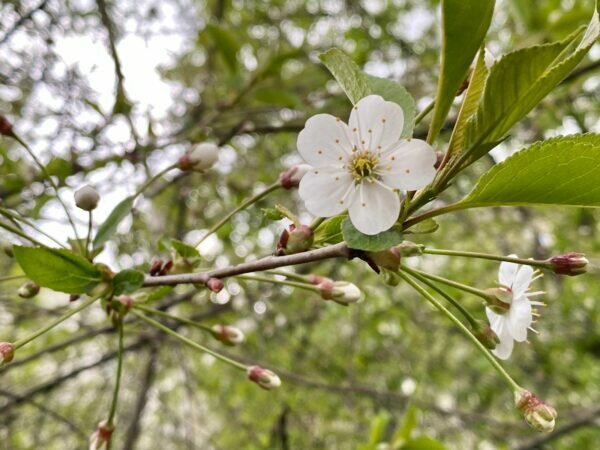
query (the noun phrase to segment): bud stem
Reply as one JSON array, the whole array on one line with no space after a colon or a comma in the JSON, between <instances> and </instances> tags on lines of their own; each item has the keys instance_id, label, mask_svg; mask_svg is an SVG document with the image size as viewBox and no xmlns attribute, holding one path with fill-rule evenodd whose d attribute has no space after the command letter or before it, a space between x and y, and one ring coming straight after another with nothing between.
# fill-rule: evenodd
<instances>
[{"instance_id":1,"label":"bud stem","mask_svg":"<svg viewBox=\"0 0 600 450\"><path fill-rule=\"evenodd\" d=\"M431 274L415 269L410 269L403 266L401 270L409 272L412 276L420 275L434 281L436 281L447 285L483 298L486 302L490 300L490 295L485 292L481 290L461 283Z\"/></svg>"},{"instance_id":2,"label":"bud stem","mask_svg":"<svg viewBox=\"0 0 600 450\"><path fill-rule=\"evenodd\" d=\"M423 248L423 254L466 257L498 261L510 262L523 265L527 265L538 268L546 268L546 265L544 261L535 260L513 257L466 251L458 251L442 249L425 248Z\"/></svg>"},{"instance_id":3,"label":"bud stem","mask_svg":"<svg viewBox=\"0 0 600 450\"><path fill-rule=\"evenodd\" d=\"M33 229L51 240L61 247L66 248L66 246L55 238L41 229L34 223L23 217L16 212L5 208L0 207L0 215L3 215L10 219L13 219L13 224L15 220L19 221Z\"/></svg>"},{"instance_id":4,"label":"bud stem","mask_svg":"<svg viewBox=\"0 0 600 450\"><path fill-rule=\"evenodd\" d=\"M213 334L213 330L210 327L194 321L176 316L160 310L145 306L146 305L135 304L134 308L138 309L146 313L166 318L172 320L177 321L183 324L191 326L208 332Z\"/></svg>"},{"instance_id":5,"label":"bud stem","mask_svg":"<svg viewBox=\"0 0 600 450\"><path fill-rule=\"evenodd\" d=\"M431 112L435 104L435 100L433 100L415 117L414 126L418 124L426 117L429 112Z\"/></svg>"},{"instance_id":6,"label":"bud stem","mask_svg":"<svg viewBox=\"0 0 600 450\"><path fill-rule=\"evenodd\" d=\"M302 289L309 290L315 292L320 292L319 288L312 284L308 284L307 282L300 282L285 280L280 280L272 278L259 276L249 275L240 275L235 277L237 278L245 280L270 283L294 287Z\"/></svg>"},{"instance_id":7,"label":"bud stem","mask_svg":"<svg viewBox=\"0 0 600 450\"><path fill-rule=\"evenodd\" d=\"M8 276L0 277L0 282L10 281L15 280L27 278L27 276L25 275L14 275L12 276Z\"/></svg>"},{"instance_id":8,"label":"bud stem","mask_svg":"<svg viewBox=\"0 0 600 450\"><path fill-rule=\"evenodd\" d=\"M512 389L518 390L522 389L503 368L489 351L485 347L458 318L426 290L408 275L402 271L398 274L416 291L455 324L460 330L480 351L490 363L493 367L504 379Z\"/></svg>"},{"instance_id":9,"label":"bud stem","mask_svg":"<svg viewBox=\"0 0 600 450\"><path fill-rule=\"evenodd\" d=\"M255 195L246 200L240 205L226 215L218 222L210 228L206 234L193 246L197 247L226 223L236 214L262 199L264 197L281 187L279 181L269 186Z\"/></svg>"},{"instance_id":10,"label":"bud stem","mask_svg":"<svg viewBox=\"0 0 600 450\"><path fill-rule=\"evenodd\" d=\"M92 217L92 210L88 210L88 227L85 244L85 253L88 257L90 260L90 251L89 246L91 238L93 222Z\"/></svg>"},{"instance_id":11,"label":"bud stem","mask_svg":"<svg viewBox=\"0 0 600 450\"><path fill-rule=\"evenodd\" d=\"M115 380L115 384L113 394L109 416L107 422L108 426L112 427L114 424L114 419L118 402L120 388L122 375L123 359L124 339L124 335L123 316L119 316L117 321L118 337L118 353L117 368Z\"/></svg>"},{"instance_id":12,"label":"bud stem","mask_svg":"<svg viewBox=\"0 0 600 450\"><path fill-rule=\"evenodd\" d=\"M247 371L247 366L243 364L218 353L191 340L159 322L148 317L136 309L132 309L132 313L142 320L156 328L157 328L193 348L202 352L204 352L234 367L244 371Z\"/></svg>"},{"instance_id":13,"label":"bud stem","mask_svg":"<svg viewBox=\"0 0 600 450\"><path fill-rule=\"evenodd\" d=\"M85 309L97 300L100 297L92 297L67 313L60 317L52 321L44 327L29 336L19 340L14 343L15 350L27 344L43 334L47 332L61 323L72 316Z\"/></svg>"},{"instance_id":14,"label":"bud stem","mask_svg":"<svg viewBox=\"0 0 600 450\"><path fill-rule=\"evenodd\" d=\"M170 171L176 168L178 168L178 163L176 163L171 165L160 171L156 174L147 180L143 185L139 187L134 195L134 197L138 197L140 195L152 184L164 175Z\"/></svg>"}]
</instances>

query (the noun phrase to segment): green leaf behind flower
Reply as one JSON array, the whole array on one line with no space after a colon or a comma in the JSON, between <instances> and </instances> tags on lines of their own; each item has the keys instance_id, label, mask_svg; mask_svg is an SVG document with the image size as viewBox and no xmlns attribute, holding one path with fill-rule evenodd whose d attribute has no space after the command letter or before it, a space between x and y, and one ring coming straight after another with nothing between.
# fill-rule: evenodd
<instances>
[{"instance_id":1,"label":"green leaf behind flower","mask_svg":"<svg viewBox=\"0 0 600 450\"><path fill-rule=\"evenodd\" d=\"M342 231L344 240L350 248L357 250L372 251L380 251L385 250L401 243L403 239L402 234L398 227L395 226L388 230L376 235L366 235L357 230L348 217L342 223Z\"/></svg>"}]
</instances>

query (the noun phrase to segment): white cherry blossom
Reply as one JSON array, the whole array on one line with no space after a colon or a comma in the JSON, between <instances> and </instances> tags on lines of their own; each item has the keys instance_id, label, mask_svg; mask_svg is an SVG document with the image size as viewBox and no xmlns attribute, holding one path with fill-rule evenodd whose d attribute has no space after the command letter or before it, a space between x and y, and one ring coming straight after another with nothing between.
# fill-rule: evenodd
<instances>
[{"instance_id":1,"label":"white cherry blossom","mask_svg":"<svg viewBox=\"0 0 600 450\"><path fill-rule=\"evenodd\" d=\"M360 100L353 108L347 125L340 119L328 114L317 114L309 119L298 137L297 146L302 158L314 168L303 176L299 188L299 194L309 212L319 217L330 217L348 210L350 219L355 228L364 234L373 235L391 228L398 218L400 207L399 190L408 191L417 190L429 184L435 176L436 155L432 147L423 140L400 138L404 123L404 114L400 106L377 95L370 95Z\"/></svg>"},{"instance_id":2,"label":"white cherry blossom","mask_svg":"<svg viewBox=\"0 0 600 450\"><path fill-rule=\"evenodd\" d=\"M527 340L527 332L533 321L533 315L532 306L543 305L543 303L529 300L530 298L543 292L529 292L530 285L538 277L534 277L534 271L531 266L524 265L508 262L501 262L499 272L499 285L506 295L502 299L507 305L508 309L501 313L493 311L490 307L486 307L486 313L492 329L497 335L500 341L499 345L491 352L499 358L505 360L509 358L513 349L514 341L521 342ZM516 255L509 255L515 258Z\"/></svg>"}]
</instances>

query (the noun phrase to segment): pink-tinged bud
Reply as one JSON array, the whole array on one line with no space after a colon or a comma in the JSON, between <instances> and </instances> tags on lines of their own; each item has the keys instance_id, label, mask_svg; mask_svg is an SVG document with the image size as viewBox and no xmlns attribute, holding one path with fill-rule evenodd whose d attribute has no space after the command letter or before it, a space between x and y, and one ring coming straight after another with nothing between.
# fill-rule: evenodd
<instances>
[{"instance_id":1,"label":"pink-tinged bud","mask_svg":"<svg viewBox=\"0 0 600 450\"><path fill-rule=\"evenodd\" d=\"M401 259L401 255L399 249L395 248L391 248L386 250L377 252L367 252L367 256L378 266L394 272L398 271L400 265Z\"/></svg>"},{"instance_id":2,"label":"pink-tinged bud","mask_svg":"<svg viewBox=\"0 0 600 450\"><path fill-rule=\"evenodd\" d=\"M262 388L266 390L271 390L280 387L281 381L279 377L273 372L267 369L265 369L259 366L251 366L247 368L248 378L252 381L256 383Z\"/></svg>"},{"instance_id":3,"label":"pink-tinged bud","mask_svg":"<svg viewBox=\"0 0 600 450\"><path fill-rule=\"evenodd\" d=\"M550 258L547 262L549 269L554 271L557 274L572 276L576 276L587 272L587 266L589 262L583 253L573 252L568 253Z\"/></svg>"},{"instance_id":4,"label":"pink-tinged bud","mask_svg":"<svg viewBox=\"0 0 600 450\"><path fill-rule=\"evenodd\" d=\"M186 171L190 170L199 171L203 171L209 169L214 165L218 158L219 147L212 143L202 143L197 145L190 151L181 157L178 162L180 169Z\"/></svg>"},{"instance_id":5,"label":"pink-tinged bud","mask_svg":"<svg viewBox=\"0 0 600 450\"><path fill-rule=\"evenodd\" d=\"M218 324L212 327L213 335L216 339L227 345L233 346L241 344L245 339L244 333L239 329L235 327L231 326Z\"/></svg>"},{"instance_id":6,"label":"pink-tinged bud","mask_svg":"<svg viewBox=\"0 0 600 450\"><path fill-rule=\"evenodd\" d=\"M29 281L20 286L18 290L18 295L23 298L32 298L36 296L38 294L40 290L40 286L32 281Z\"/></svg>"},{"instance_id":7,"label":"pink-tinged bud","mask_svg":"<svg viewBox=\"0 0 600 450\"><path fill-rule=\"evenodd\" d=\"M503 314L507 312L510 308L510 304L512 303L513 296L512 292L509 288L502 286L499 287L486 289L485 292L488 296L486 300L487 305L490 309L498 314Z\"/></svg>"},{"instance_id":8,"label":"pink-tinged bud","mask_svg":"<svg viewBox=\"0 0 600 450\"><path fill-rule=\"evenodd\" d=\"M152 276L163 276L167 274L172 268L174 264L172 260L169 260L165 262L159 259L153 261L150 268L149 273Z\"/></svg>"},{"instance_id":9,"label":"pink-tinged bud","mask_svg":"<svg viewBox=\"0 0 600 450\"><path fill-rule=\"evenodd\" d=\"M209 278L206 283L206 287L213 292L217 293L221 291L223 289L224 285L223 281L221 279L215 278Z\"/></svg>"},{"instance_id":10,"label":"pink-tinged bud","mask_svg":"<svg viewBox=\"0 0 600 450\"><path fill-rule=\"evenodd\" d=\"M89 450L99 450L105 447L107 448L111 440L114 429L112 425L106 424L108 423L104 421L99 423L96 430L90 437L89 446Z\"/></svg>"},{"instance_id":11,"label":"pink-tinged bud","mask_svg":"<svg viewBox=\"0 0 600 450\"><path fill-rule=\"evenodd\" d=\"M0 357L2 358L2 362L4 363L8 363L12 361L14 357L15 349L13 344L12 343L4 342L0 342Z\"/></svg>"},{"instance_id":12,"label":"pink-tinged bud","mask_svg":"<svg viewBox=\"0 0 600 450\"><path fill-rule=\"evenodd\" d=\"M0 116L0 134L2 135L9 136L13 136L13 127L12 125L5 116L1 115Z\"/></svg>"},{"instance_id":13,"label":"pink-tinged bud","mask_svg":"<svg viewBox=\"0 0 600 450\"><path fill-rule=\"evenodd\" d=\"M299 164L293 166L287 170L280 173L279 180L281 186L285 189L290 189L298 187L300 182L302 178L307 172L311 170L311 166L307 164Z\"/></svg>"},{"instance_id":14,"label":"pink-tinged bud","mask_svg":"<svg viewBox=\"0 0 600 450\"><path fill-rule=\"evenodd\" d=\"M330 279L326 277L321 276L314 274L309 274L307 277L307 281L312 284L314 285L318 285L325 281L327 281L333 283L333 280Z\"/></svg>"},{"instance_id":15,"label":"pink-tinged bud","mask_svg":"<svg viewBox=\"0 0 600 450\"><path fill-rule=\"evenodd\" d=\"M135 302L133 298L129 296L125 295L120 295L117 300L123 307L123 314L125 314L129 312L132 308Z\"/></svg>"},{"instance_id":16,"label":"pink-tinged bud","mask_svg":"<svg viewBox=\"0 0 600 450\"><path fill-rule=\"evenodd\" d=\"M92 186L86 185L74 192L75 203L77 207L83 210L87 211L91 211L95 209L98 205L100 199L100 195L98 193Z\"/></svg>"},{"instance_id":17,"label":"pink-tinged bud","mask_svg":"<svg viewBox=\"0 0 600 450\"><path fill-rule=\"evenodd\" d=\"M472 326L472 331L474 336L487 348L491 350L495 349L500 342L499 338L495 332L491 328L489 324L485 321L481 320Z\"/></svg>"},{"instance_id":18,"label":"pink-tinged bud","mask_svg":"<svg viewBox=\"0 0 600 450\"><path fill-rule=\"evenodd\" d=\"M69 297L69 302L74 302L80 299L80 295L76 294L71 294Z\"/></svg>"},{"instance_id":19,"label":"pink-tinged bud","mask_svg":"<svg viewBox=\"0 0 600 450\"><path fill-rule=\"evenodd\" d=\"M313 244L314 240L314 232L308 225L301 225L297 227L293 224L288 227L288 229L283 231L278 242L277 247L276 255L280 256L303 252L309 250Z\"/></svg>"},{"instance_id":20,"label":"pink-tinged bud","mask_svg":"<svg viewBox=\"0 0 600 450\"><path fill-rule=\"evenodd\" d=\"M360 289L354 284L344 281L337 281L325 280L318 285L322 298L326 300L332 300L340 304L346 305L358 302L361 298L362 295Z\"/></svg>"},{"instance_id":21,"label":"pink-tinged bud","mask_svg":"<svg viewBox=\"0 0 600 450\"><path fill-rule=\"evenodd\" d=\"M551 406L541 400L531 392L524 389L515 392L515 405L523 415L528 424L533 428L541 432L550 432L554 430L555 425L555 421L557 417L557 411Z\"/></svg>"}]
</instances>

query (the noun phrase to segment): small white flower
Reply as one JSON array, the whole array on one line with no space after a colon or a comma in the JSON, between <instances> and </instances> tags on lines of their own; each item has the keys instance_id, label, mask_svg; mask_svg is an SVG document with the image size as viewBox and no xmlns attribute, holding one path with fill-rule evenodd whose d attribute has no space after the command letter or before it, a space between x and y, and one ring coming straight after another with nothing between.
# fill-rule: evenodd
<instances>
[{"instance_id":1,"label":"small white flower","mask_svg":"<svg viewBox=\"0 0 600 450\"><path fill-rule=\"evenodd\" d=\"M410 191L420 189L432 181L436 172L434 165L437 158L432 147L424 141L415 139L401 140L400 136L404 125L403 111L400 106L377 95L370 95L360 100L353 108L347 125L338 118L327 114L318 114L309 119L298 137L297 146L302 158L314 168L300 180L299 193L310 213L322 217L331 217L348 209L350 219L355 228L364 234L373 235L391 228L398 218L400 207L399 190Z\"/></svg>"},{"instance_id":2,"label":"small white flower","mask_svg":"<svg viewBox=\"0 0 600 450\"><path fill-rule=\"evenodd\" d=\"M531 266L507 262L501 262L499 272L499 282L506 295L502 300L507 304L508 309L502 313L494 312L490 307L486 307L486 313L492 329L498 337L501 343L491 352L500 359L507 360L512 352L514 341L521 342L527 340L527 331L533 320L532 306L544 304L539 302L533 302L528 298L542 292L529 292L530 284L535 280L534 271ZM516 255L509 255L515 258Z\"/></svg>"},{"instance_id":3,"label":"small white flower","mask_svg":"<svg viewBox=\"0 0 600 450\"><path fill-rule=\"evenodd\" d=\"M200 171L210 169L215 164L218 159L219 147L212 143L202 143L196 145L189 153L189 159L194 170Z\"/></svg>"}]
</instances>

